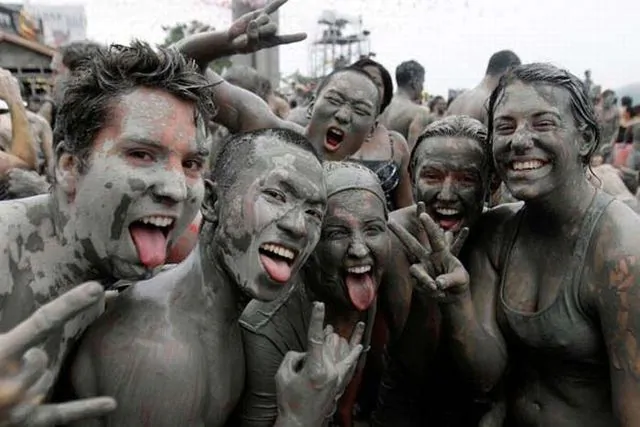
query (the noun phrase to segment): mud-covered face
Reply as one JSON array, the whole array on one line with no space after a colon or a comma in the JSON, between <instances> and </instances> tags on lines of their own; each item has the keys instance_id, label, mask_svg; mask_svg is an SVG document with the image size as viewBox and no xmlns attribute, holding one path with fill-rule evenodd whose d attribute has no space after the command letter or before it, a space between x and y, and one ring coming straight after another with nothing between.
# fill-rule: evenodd
<instances>
[{"instance_id":1,"label":"mud-covered face","mask_svg":"<svg viewBox=\"0 0 640 427\"><path fill-rule=\"evenodd\" d=\"M585 178L580 156L581 147L585 144L584 137L578 128L571 110L569 92L564 88L542 84L526 84L517 81L507 86L494 111L493 125L494 131L492 148L494 160L498 174L513 195L520 201L545 196L562 185L572 185L572 181Z\"/></svg>"},{"instance_id":2,"label":"mud-covered face","mask_svg":"<svg viewBox=\"0 0 640 427\"><path fill-rule=\"evenodd\" d=\"M486 156L479 142L469 138L453 137L434 137L422 142L418 148L416 155L416 166L413 185L415 202L424 202L428 213L440 226L444 230L456 233L464 227L472 227L479 217L482 211L484 198L489 184L488 168Z\"/></svg>"},{"instance_id":3,"label":"mud-covered face","mask_svg":"<svg viewBox=\"0 0 640 427\"><path fill-rule=\"evenodd\" d=\"M336 302L343 307L365 312L374 303L390 251L390 239L387 228L383 201L368 190L347 190L329 197L327 212L323 226L321 239L312 255L312 259L305 268L307 272L306 276L313 275L309 282L314 293Z\"/></svg>"},{"instance_id":4,"label":"mud-covered face","mask_svg":"<svg viewBox=\"0 0 640 427\"><path fill-rule=\"evenodd\" d=\"M84 256L117 278L135 279L146 275L165 262L168 248L186 229L198 212L204 193L202 170L206 153L202 141L197 140L194 107L191 103L180 100L161 90L141 88L121 97L114 105L111 118L95 139L88 161L87 171L82 171L61 159L58 168L66 171L65 188L75 235L84 249Z\"/></svg>"},{"instance_id":5,"label":"mud-covered face","mask_svg":"<svg viewBox=\"0 0 640 427\"><path fill-rule=\"evenodd\" d=\"M361 147L367 137L373 130L378 113L380 94L377 87L367 76L351 71L345 71L335 74L319 94L313 106L311 119L307 129L307 136L317 149L324 154L324 160L342 160L356 153Z\"/></svg>"},{"instance_id":6,"label":"mud-covered face","mask_svg":"<svg viewBox=\"0 0 640 427\"><path fill-rule=\"evenodd\" d=\"M309 152L282 141L273 136L263 136L256 143L256 149L245 170L239 172L235 183L220 194L219 225L216 232L216 241L221 250L222 260L227 271L236 281L239 287L252 298L267 301L277 298L310 255L319 238L326 205L326 194L321 163Z\"/></svg>"}]
</instances>

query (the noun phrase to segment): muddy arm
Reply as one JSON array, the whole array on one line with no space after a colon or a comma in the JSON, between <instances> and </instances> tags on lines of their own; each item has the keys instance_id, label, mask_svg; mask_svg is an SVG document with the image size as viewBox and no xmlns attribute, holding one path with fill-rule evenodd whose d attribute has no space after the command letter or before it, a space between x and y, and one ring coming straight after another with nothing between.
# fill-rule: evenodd
<instances>
[{"instance_id":1,"label":"muddy arm","mask_svg":"<svg viewBox=\"0 0 640 427\"><path fill-rule=\"evenodd\" d=\"M214 98L218 111L214 121L226 127L232 133L238 133L267 128L288 128L300 133L304 133L304 128L294 123L280 119L271 111L267 103L256 95L246 90L228 83L212 70L206 70L205 74L207 78L214 86Z\"/></svg>"},{"instance_id":2,"label":"muddy arm","mask_svg":"<svg viewBox=\"0 0 640 427\"><path fill-rule=\"evenodd\" d=\"M613 411L621 427L630 427L640 425L640 363L640 356L637 345L640 340L640 255L636 249L625 255L622 250L616 250L617 254L606 262L601 272L601 286L594 291L595 302L609 356L611 378Z\"/></svg>"},{"instance_id":3,"label":"muddy arm","mask_svg":"<svg viewBox=\"0 0 640 427\"><path fill-rule=\"evenodd\" d=\"M500 380L507 365L507 351L506 344L497 324L496 311L500 277L486 249L479 244L471 252L467 265L470 276L470 286L472 291L465 292L448 304L441 304L443 319L448 328L448 333L451 337L452 352L463 374L469 378L476 386L479 391L485 393L491 391Z\"/></svg>"}]
</instances>

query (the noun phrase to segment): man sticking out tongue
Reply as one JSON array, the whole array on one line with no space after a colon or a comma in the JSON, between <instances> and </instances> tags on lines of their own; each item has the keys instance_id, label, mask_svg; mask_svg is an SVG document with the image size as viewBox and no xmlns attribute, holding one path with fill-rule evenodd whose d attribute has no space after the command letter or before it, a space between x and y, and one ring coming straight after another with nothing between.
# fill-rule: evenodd
<instances>
[{"instance_id":1,"label":"man sticking out tongue","mask_svg":"<svg viewBox=\"0 0 640 427\"><path fill-rule=\"evenodd\" d=\"M387 212L384 193L376 175L366 167L350 162L324 162L324 176L328 200L320 240L298 278L298 282L286 297L271 303L251 301L241 318L247 363L247 387L242 408L242 426L271 426L278 416L275 374L286 351L304 352L306 343L300 340L309 326L313 300L322 301L326 307L326 325L347 341L360 322L365 322L363 345L368 348L375 313L377 293L390 251L390 236L387 230ZM354 394L358 387L364 362L362 357L354 378L336 405L338 412L336 422L340 425L350 425Z\"/></svg>"}]
</instances>

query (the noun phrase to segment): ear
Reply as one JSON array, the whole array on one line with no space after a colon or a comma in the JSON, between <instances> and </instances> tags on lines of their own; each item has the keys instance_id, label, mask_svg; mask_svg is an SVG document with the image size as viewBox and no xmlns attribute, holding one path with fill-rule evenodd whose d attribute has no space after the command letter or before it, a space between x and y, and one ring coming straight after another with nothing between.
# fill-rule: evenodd
<instances>
[{"instance_id":1,"label":"ear","mask_svg":"<svg viewBox=\"0 0 640 427\"><path fill-rule=\"evenodd\" d=\"M307 108L306 115L307 119L311 119L313 113L313 109L315 105L316 100L315 97L313 97Z\"/></svg>"},{"instance_id":2,"label":"ear","mask_svg":"<svg viewBox=\"0 0 640 427\"><path fill-rule=\"evenodd\" d=\"M76 193L78 181L80 174L80 166L81 162L78 157L65 151L64 142L61 142L56 149L56 164L54 170L55 181L58 187L64 191L70 199L73 199Z\"/></svg>"},{"instance_id":3,"label":"ear","mask_svg":"<svg viewBox=\"0 0 640 427\"><path fill-rule=\"evenodd\" d=\"M492 196L495 192L499 190L502 183L502 182L497 173L493 172L489 174L489 192Z\"/></svg>"},{"instance_id":4,"label":"ear","mask_svg":"<svg viewBox=\"0 0 640 427\"><path fill-rule=\"evenodd\" d=\"M371 139L374 135L377 129L379 124L379 120L377 119L376 119L371 128L368 135L367 134L366 140L367 142L371 140Z\"/></svg>"},{"instance_id":5,"label":"ear","mask_svg":"<svg viewBox=\"0 0 640 427\"><path fill-rule=\"evenodd\" d=\"M213 224L217 224L219 212L218 211L219 206L218 203L218 187L216 183L208 179L204 179L205 191L205 196L203 202L201 206L201 212L204 220Z\"/></svg>"},{"instance_id":6,"label":"ear","mask_svg":"<svg viewBox=\"0 0 640 427\"><path fill-rule=\"evenodd\" d=\"M581 129L582 141L579 152L581 158L585 158L593 149L598 142L596 138L595 132L591 129L590 129L585 126Z\"/></svg>"}]
</instances>

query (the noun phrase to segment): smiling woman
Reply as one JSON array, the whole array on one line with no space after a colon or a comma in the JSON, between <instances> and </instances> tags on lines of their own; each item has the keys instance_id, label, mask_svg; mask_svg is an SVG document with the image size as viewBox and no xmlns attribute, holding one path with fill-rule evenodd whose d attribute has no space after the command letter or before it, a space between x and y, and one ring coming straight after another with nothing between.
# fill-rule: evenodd
<instances>
[{"instance_id":1,"label":"smiling woman","mask_svg":"<svg viewBox=\"0 0 640 427\"><path fill-rule=\"evenodd\" d=\"M499 206L483 215L479 223L467 266L471 278L439 286L453 299L440 306L451 326L452 350L462 368L485 391L492 389L505 373L507 418L505 426L635 426L640 424L640 411L635 403L640 399L639 357L636 344L640 337L640 244L638 236L627 231L640 228L640 219L629 207L588 184L585 168L600 141L594 112L579 79L570 73L547 64L528 64L510 70L492 94L489 103L489 135L498 174L515 197L525 203Z\"/></svg>"}]
</instances>

